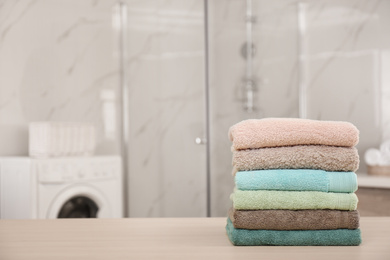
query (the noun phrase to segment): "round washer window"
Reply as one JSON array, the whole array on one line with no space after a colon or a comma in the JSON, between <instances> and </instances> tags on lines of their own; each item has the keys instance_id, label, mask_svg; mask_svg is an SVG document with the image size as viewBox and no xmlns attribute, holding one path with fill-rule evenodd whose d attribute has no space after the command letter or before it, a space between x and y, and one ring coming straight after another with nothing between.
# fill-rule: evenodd
<instances>
[{"instance_id":1,"label":"round washer window","mask_svg":"<svg viewBox=\"0 0 390 260\"><path fill-rule=\"evenodd\" d=\"M70 199L63 204L58 215L58 218L95 218L97 217L97 213L99 209L97 205L94 201L87 197L83 196L78 196Z\"/></svg>"}]
</instances>

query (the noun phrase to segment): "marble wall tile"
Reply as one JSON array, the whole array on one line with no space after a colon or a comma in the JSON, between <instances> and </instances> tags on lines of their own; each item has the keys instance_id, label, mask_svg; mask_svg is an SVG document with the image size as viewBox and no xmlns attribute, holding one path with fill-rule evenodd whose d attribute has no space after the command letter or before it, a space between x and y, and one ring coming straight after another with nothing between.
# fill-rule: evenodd
<instances>
[{"instance_id":1,"label":"marble wall tile","mask_svg":"<svg viewBox=\"0 0 390 260\"><path fill-rule=\"evenodd\" d=\"M309 118L327 120L341 120L353 122L360 131L360 141L357 147L361 158L359 171L366 172L366 166L364 160L364 153L368 148L377 147L388 137L388 126L389 116L386 109L389 102L386 94L389 87L386 81L386 55L390 47L390 38L387 32L390 16L390 1L355 1L345 0L343 1L325 1L307 2L306 14L307 30L303 38L307 47L302 54L305 58L307 71L308 103L307 111Z\"/></svg>"},{"instance_id":2,"label":"marble wall tile","mask_svg":"<svg viewBox=\"0 0 390 260\"><path fill-rule=\"evenodd\" d=\"M73 1L53 0L10 1L4 0L0 7L0 141L0 156L27 155L28 151L28 144L27 135L28 123L32 121L84 121L93 122L98 128L99 137L97 153L118 153L118 145L116 134L107 137L104 128L103 106L106 102L116 102L112 100L105 100L102 91L111 91L110 97L117 97L118 81L118 61L114 54L117 48L116 33L112 28L112 7L116 1ZM115 109L110 113L115 117Z\"/></svg>"},{"instance_id":3,"label":"marble wall tile","mask_svg":"<svg viewBox=\"0 0 390 260\"><path fill-rule=\"evenodd\" d=\"M195 138L204 136L205 123L204 88L204 73L203 2L195 0L189 1L169 1L154 0L150 1L128 1L128 59L129 113L130 130L129 135L129 208L131 217L198 217L206 215L206 162L205 145L195 145Z\"/></svg>"},{"instance_id":4,"label":"marble wall tile","mask_svg":"<svg viewBox=\"0 0 390 260\"><path fill-rule=\"evenodd\" d=\"M390 21L389 12L389 2L380 0L371 1L333 0L322 0L320 1L301 1L307 4L307 35L309 43L308 54L316 54L329 52L342 51L351 52L359 50L364 50L376 48L380 49L389 47L390 36L385 32Z\"/></svg>"},{"instance_id":5,"label":"marble wall tile","mask_svg":"<svg viewBox=\"0 0 390 260\"><path fill-rule=\"evenodd\" d=\"M308 87L308 117L321 120L332 120L349 121L356 125L360 132L360 140L357 147L360 153L361 161L360 170L364 169L364 151L371 147L378 146L381 141L381 135L380 114L381 106L378 97L377 82L375 78L377 73L375 64L378 60L375 53L367 53L367 54L352 58L346 57L344 58L340 57L336 58L332 61L332 65L327 68L316 81L316 83ZM327 62L327 60L318 60L310 62L310 69L317 70ZM340 71L342 71L342 75L338 75Z\"/></svg>"}]
</instances>

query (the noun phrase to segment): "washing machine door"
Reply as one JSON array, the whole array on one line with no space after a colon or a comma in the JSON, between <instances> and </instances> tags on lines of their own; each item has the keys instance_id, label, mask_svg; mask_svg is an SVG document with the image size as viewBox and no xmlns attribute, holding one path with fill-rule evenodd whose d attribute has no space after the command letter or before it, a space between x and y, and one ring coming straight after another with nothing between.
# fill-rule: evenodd
<instances>
[{"instance_id":1,"label":"washing machine door","mask_svg":"<svg viewBox=\"0 0 390 260\"><path fill-rule=\"evenodd\" d=\"M75 185L68 187L61 192L55 197L50 206L47 217L52 219L57 218L107 218L111 217L111 211L110 206L107 200L102 193L92 187L88 186L84 184L85 185Z\"/></svg>"}]
</instances>

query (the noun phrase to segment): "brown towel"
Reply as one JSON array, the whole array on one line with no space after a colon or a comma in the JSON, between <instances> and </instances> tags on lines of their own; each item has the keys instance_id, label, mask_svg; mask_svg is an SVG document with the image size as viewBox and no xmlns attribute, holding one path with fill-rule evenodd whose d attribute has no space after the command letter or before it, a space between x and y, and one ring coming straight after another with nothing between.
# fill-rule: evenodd
<instances>
[{"instance_id":1,"label":"brown towel","mask_svg":"<svg viewBox=\"0 0 390 260\"><path fill-rule=\"evenodd\" d=\"M359 214L357 210L351 211L329 210L236 210L232 208L229 211L229 217L235 228L242 229L253 229L276 230L314 230L337 229L357 229L359 226Z\"/></svg>"},{"instance_id":2,"label":"brown towel","mask_svg":"<svg viewBox=\"0 0 390 260\"><path fill-rule=\"evenodd\" d=\"M296 145L322 145L352 147L356 145L359 140L359 130L352 124L347 122L335 121L321 121L304 119L290 118L266 118L264 119L251 119L242 121L236 124L229 129L229 137L233 144L233 149L237 150L248 149L253 149L267 147L291 146Z\"/></svg>"},{"instance_id":3,"label":"brown towel","mask_svg":"<svg viewBox=\"0 0 390 260\"><path fill-rule=\"evenodd\" d=\"M350 171L354 172L358 169L359 163L359 157L357 149L354 147L341 147L318 145L303 145L299 146L277 147L271 148L251 149L245 150L233 151L233 157L232 161L233 167L233 175L238 171L260 170L269 169L318 169L328 171Z\"/></svg>"}]
</instances>

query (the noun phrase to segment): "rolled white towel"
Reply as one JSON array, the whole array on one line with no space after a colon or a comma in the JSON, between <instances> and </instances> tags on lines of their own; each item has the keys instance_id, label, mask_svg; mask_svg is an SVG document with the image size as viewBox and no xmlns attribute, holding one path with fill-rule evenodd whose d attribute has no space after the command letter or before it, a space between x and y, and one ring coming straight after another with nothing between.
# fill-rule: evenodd
<instances>
[{"instance_id":1,"label":"rolled white towel","mask_svg":"<svg viewBox=\"0 0 390 260\"><path fill-rule=\"evenodd\" d=\"M384 142L380 145L380 150L382 157L383 162L388 165L390 165L390 140L388 140Z\"/></svg>"},{"instance_id":2,"label":"rolled white towel","mask_svg":"<svg viewBox=\"0 0 390 260\"><path fill-rule=\"evenodd\" d=\"M380 151L383 153L390 153L390 140L386 140L388 141L384 141L380 146Z\"/></svg>"},{"instance_id":3,"label":"rolled white towel","mask_svg":"<svg viewBox=\"0 0 390 260\"><path fill-rule=\"evenodd\" d=\"M366 164L371 165L378 165L382 163L381 153L378 149L370 148L365 153L365 160Z\"/></svg>"}]
</instances>

